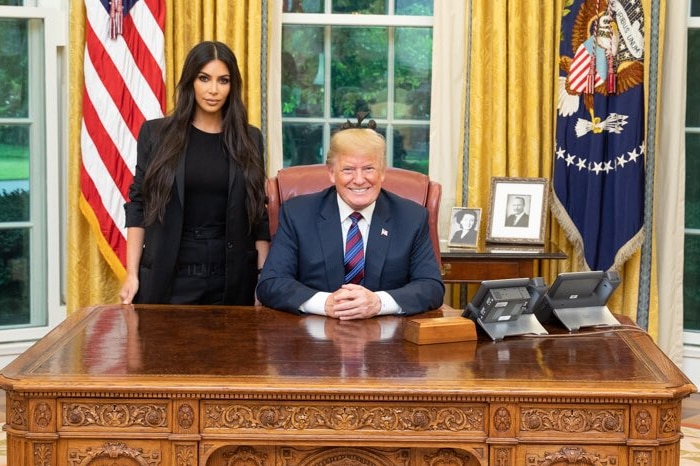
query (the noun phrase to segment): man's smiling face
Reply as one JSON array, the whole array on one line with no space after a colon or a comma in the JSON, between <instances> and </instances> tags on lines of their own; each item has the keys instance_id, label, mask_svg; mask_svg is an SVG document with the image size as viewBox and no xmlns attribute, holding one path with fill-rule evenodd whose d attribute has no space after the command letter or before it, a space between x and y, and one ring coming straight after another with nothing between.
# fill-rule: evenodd
<instances>
[{"instance_id":1,"label":"man's smiling face","mask_svg":"<svg viewBox=\"0 0 700 466\"><path fill-rule=\"evenodd\" d=\"M334 183L338 193L343 200L347 204L354 210L359 211L370 205L378 198L385 175L385 169L382 163L382 154L374 154L360 148L351 152L347 151L337 154L333 165L329 167L330 180Z\"/></svg>"}]
</instances>

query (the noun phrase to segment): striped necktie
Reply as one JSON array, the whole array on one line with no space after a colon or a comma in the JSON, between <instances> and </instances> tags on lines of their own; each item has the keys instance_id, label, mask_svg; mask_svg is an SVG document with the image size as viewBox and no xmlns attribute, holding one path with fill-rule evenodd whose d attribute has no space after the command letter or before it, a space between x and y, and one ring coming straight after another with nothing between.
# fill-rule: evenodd
<instances>
[{"instance_id":1,"label":"striped necktie","mask_svg":"<svg viewBox=\"0 0 700 466\"><path fill-rule=\"evenodd\" d=\"M344 283L362 284L364 277L364 249L362 236L358 226L358 222L363 216L358 212L353 212L350 217L352 223L348 231L346 242L344 263L345 267L345 276Z\"/></svg>"}]
</instances>

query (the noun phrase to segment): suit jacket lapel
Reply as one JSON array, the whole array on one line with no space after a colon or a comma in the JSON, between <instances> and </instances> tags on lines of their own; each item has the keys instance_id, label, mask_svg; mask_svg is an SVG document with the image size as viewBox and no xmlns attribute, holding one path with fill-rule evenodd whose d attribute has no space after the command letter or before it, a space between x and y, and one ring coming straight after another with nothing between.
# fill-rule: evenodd
<instances>
[{"instance_id":1,"label":"suit jacket lapel","mask_svg":"<svg viewBox=\"0 0 700 466\"><path fill-rule=\"evenodd\" d=\"M323 200L319 217L317 224L317 230L320 241L321 250L325 261L326 276L328 281L329 289L335 289L339 287L338 283L342 284L344 279L344 269L343 265L344 257L344 246L342 243L342 233L339 210L337 200L337 193L335 189L331 188Z\"/></svg>"},{"instance_id":2,"label":"suit jacket lapel","mask_svg":"<svg viewBox=\"0 0 700 466\"><path fill-rule=\"evenodd\" d=\"M364 286L370 289L380 289L380 278L387 255L390 244L392 231L391 214L386 197L382 191L377 199L371 222L370 229L368 234L365 258L365 279Z\"/></svg>"},{"instance_id":3,"label":"suit jacket lapel","mask_svg":"<svg viewBox=\"0 0 700 466\"><path fill-rule=\"evenodd\" d=\"M321 206L321 210L316 227L318 232L318 236L321 240L321 252L325 258L326 270L326 275L328 282L329 289L335 289L342 285L345 278L345 269L343 266L343 259L345 255L345 247L343 244L343 232L340 226L340 212L338 208L337 194L335 188L331 188L326 195Z\"/></svg>"}]
</instances>

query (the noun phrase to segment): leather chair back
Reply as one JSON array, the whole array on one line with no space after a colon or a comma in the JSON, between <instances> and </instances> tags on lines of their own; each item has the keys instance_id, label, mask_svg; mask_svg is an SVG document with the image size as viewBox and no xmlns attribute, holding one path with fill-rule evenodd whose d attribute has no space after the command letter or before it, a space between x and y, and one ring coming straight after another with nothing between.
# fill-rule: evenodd
<instances>
[{"instance_id":1,"label":"leather chair back","mask_svg":"<svg viewBox=\"0 0 700 466\"><path fill-rule=\"evenodd\" d=\"M321 191L332 184L329 178L328 167L324 164L315 164L282 168L278 171L277 176L269 178L267 182L268 210L271 233L273 237L277 230L279 209L282 203L295 196ZM438 263L440 259L440 252L438 228L438 222L441 193L441 185L435 181L431 181L428 176L412 171L398 168L388 167L382 187L386 190L424 206L428 210L429 218L430 235Z\"/></svg>"}]
</instances>

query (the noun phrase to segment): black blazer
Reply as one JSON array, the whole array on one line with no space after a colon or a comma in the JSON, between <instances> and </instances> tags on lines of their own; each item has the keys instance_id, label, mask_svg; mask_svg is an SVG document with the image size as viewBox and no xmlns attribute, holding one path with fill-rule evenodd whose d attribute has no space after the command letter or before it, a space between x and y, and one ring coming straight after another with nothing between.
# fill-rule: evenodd
<instances>
[{"instance_id":1,"label":"black blazer","mask_svg":"<svg viewBox=\"0 0 700 466\"><path fill-rule=\"evenodd\" d=\"M257 253L255 241L270 239L268 218L266 212L262 222L249 230L246 206L246 195L243 171L232 161L229 165L229 190L226 219L226 242L224 303L231 305L253 305L255 288L257 281ZM183 222L185 167L185 157L183 152L179 160L170 199L166 207L163 222L157 222L145 227L144 246L139 268L139 291L132 302L160 304L169 301L182 232ZM133 182L129 191L129 201L125 205L127 227L144 227L142 184L153 149L159 143L162 118L145 122L139 132L137 155L137 163ZM256 144L262 157L263 151L262 135L259 129L249 126L249 134Z\"/></svg>"}]
</instances>

